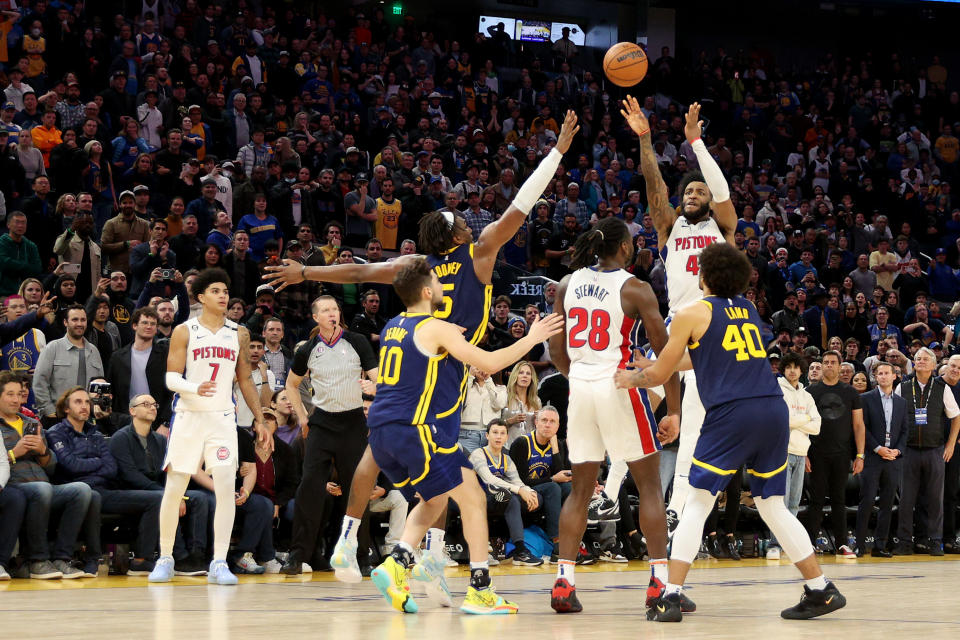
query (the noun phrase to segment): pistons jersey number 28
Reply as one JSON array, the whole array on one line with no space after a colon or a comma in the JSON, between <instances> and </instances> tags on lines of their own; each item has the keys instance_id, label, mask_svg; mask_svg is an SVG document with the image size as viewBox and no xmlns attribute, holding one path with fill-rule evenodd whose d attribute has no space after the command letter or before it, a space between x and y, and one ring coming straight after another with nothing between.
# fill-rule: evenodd
<instances>
[{"instance_id":1,"label":"pistons jersey number 28","mask_svg":"<svg viewBox=\"0 0 960 640\"><path fill-rule=\"evenodd\" d=\"M567 351L571 362L569 374L570 379L593 381L603 378L612 378L615 371L629 361L636 342L641 323L625 314L621 304L621 288L634 276L622 269L605 271L595 267L578 269L570 277L563 302L566 315Z\"/></svg>"}]
</instances>

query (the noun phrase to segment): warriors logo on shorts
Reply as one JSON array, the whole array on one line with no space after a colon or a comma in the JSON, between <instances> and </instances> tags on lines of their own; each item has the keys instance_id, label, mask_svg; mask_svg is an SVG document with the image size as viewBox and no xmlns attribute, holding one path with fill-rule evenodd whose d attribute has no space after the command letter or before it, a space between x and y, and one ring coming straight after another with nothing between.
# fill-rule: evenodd
<instances>
[{"instance_id":1,"label":"warriors logo on shorts","mask_svg":"<svg viewBox=\"0 0 960 640\"><path fill-rule=\"evenodd\" d=\"M218 460L224 461L228 459L230 455L229 448L225 447L218 448L216 453Z\"/></svg>"}]
</instances>

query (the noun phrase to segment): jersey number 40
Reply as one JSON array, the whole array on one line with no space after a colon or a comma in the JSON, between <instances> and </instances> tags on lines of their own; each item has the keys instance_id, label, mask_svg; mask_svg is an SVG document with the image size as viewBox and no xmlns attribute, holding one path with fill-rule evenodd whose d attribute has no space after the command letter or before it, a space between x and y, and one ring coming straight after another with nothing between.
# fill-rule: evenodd
<instances>
[{"instance_id":1,"label":"jersey number 40","mask_svg":"<svg viewBox=\"0 0 960 640\"><path fill-rule=\"evenodd\" d=\"M767 358L766 354L758 327L752 323L745 323L741 325L732 324L727 327L721 345L726 351L736 351L736 361L745 361L751 358Z\"/></svg>"},{"instance_id":2,"label":"jersey number 40","mask_svg":"<svg viewBox=\"0 0 960 640\"><path fill-rule=\"evenodd\" d=\"M569 318L575 323L569 333L567 342L569 347L578 348L588 345L592 350L601 351L607 349L610 343L608 330L610 326L610 317L608 312L602 309L594 309L591 314L587 309L574 307L568 311ZM589 328L586 340L579 336Z\"/></svg>"}]
</instances>

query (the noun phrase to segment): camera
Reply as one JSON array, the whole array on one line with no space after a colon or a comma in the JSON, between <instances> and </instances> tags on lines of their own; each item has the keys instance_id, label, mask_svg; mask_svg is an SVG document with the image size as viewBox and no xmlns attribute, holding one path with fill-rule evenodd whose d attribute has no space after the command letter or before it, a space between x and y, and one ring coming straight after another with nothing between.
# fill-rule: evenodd
<instances>
[{"instance_id":1,"label":"camera","mask_svg":"<svg viewBox=\"0 0 960 640\"><path fill-rule=\"evenodd\" d=\"M161 269L161 278L164 280L173 280L175 276L175 269Z\"/></svg>"},{"instance_id":2,"label":"camera","mask_svg":"<svg viewBox=\"0 0 960 640\"><path fill-rule=\"evenodd\" d=\"M112 385L107 382L94 382L89 384L88 393L91 394L91 401L93 405L103 410L109 410L112 406Z\"/></svg>"}]
</instances>

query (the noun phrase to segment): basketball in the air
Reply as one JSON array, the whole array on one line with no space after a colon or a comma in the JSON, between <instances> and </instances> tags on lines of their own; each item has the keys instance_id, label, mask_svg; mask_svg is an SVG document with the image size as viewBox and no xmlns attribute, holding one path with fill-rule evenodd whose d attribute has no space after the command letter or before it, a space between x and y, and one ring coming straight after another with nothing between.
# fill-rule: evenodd
<instances>
[{"instance_id":1,"label":"basketball in the air","mask_svg":"<svg viewBox=\"0 0 960 640\"><path fill-rule=\"evenodd\" d=\"M603 67L605 74L610 81L621 87L631 87L642 81L648 71L648 60L646 54L639 45L629 42L621 42L614 45L606 52L603 62Z\"/></svg>"}]
</instances>

